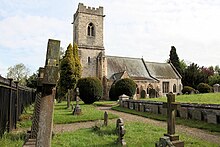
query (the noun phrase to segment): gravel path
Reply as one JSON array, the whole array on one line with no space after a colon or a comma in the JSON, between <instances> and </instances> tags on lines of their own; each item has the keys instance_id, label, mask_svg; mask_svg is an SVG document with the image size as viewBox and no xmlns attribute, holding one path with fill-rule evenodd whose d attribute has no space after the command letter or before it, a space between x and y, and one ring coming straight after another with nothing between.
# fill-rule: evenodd
<instances>
[{"instance_id":1,"label":"gravel path","mask_svg":"<svg viewBox=\"0 0 220 147\"><path fill-rule=\"evenodd\" d=\"M110 113L118 115L121 118L123 118L124 122L143 122L148 124L152 124L158 126L166 128L167 125L166 122L163 122L154 120L139 116L121 112L109 109L111 108L109 107L98 107L99 110L106 111ZM176 132L181 132L186 134L192 136L199 138L203 140L208 140L208 141L220 144L220 134L212 134L206 131L194 128L192 128L180 125L176 125ZM90 121L88 122L83 122L71 124L66 124L54 125L54 129L53 129L55 133L67 132L68 131L74 131L83 128L90 128L95 125L96 121ZM117 120L115 119L111 120L108 121L112 122L114 122Z\"/></svg>"}]
</instances>

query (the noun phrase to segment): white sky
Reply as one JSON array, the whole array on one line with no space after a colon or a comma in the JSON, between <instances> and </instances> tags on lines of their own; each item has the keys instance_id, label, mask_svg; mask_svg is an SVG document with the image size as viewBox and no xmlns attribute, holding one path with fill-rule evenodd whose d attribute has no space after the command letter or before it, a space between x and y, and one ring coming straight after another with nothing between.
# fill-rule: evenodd
<instances>
[{"instance_id":1,"label":"white sky","mask_svg":"<svg viewBox=\"0 0 220 147\"><path fill-rule=\"evenodd\" d=\"M111 55L135 57L143 57L148 61L163 62L168 59L171 46L175 46L180 59L183 59L188 62L194 62L201 66L211 66L219 65L220 47L220 1L218 0L144 0L128 0L124 1L120 0L64 0L0 0L0 74L4 76L6 75L8 67L19 63L23 63L34 72L41 66L44 66L48 38L61 40L61 46L66 48L69 43L72 43L72 27L71 23L79 2L85 3L83 5L94 7L103 6L105 15L104 24L104 45L107 55Z\"/></svg>"}]
</instances>

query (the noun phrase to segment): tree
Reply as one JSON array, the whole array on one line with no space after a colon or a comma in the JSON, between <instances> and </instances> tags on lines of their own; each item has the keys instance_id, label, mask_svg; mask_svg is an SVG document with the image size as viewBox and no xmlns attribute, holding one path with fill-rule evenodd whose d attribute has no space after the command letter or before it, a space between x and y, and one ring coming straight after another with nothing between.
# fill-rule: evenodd
<instances>
[{"instance_id":1,"label":"tree","mask_svg":"<svg viewBox=\"0 0 220 147\"><path fill-rule=\"evenodd\" d=\"M215 84L220 84L220 75L218 74L216 74L212 76L209 76L208 81L209 85L212 86Z\"/></svg>"},{"instance_id":2,"label":"tree","mask_svg":"<svg viewBox=\"0 0 220 147\"><path fill-rule=\"evenodd\" d=\"M203 80L203 83L208 83L208 79L209 77L214 75L214 69L211 65L210 67L206 68L208 67L201 67L201 72Z\"/></svg>"},{"instance_id":3,"label":"tree","mask_svg":"<svg viewBox=\"0 0 220 147\"><path fill-rule=\"evenodd\" d=\"M38 74L38 70L37 73L33 73L26 81L27 84L26 85L27 87L34 88L36 89L37 87L37 82Z\"/></svg>"},{"instance_id":4,"label":"tree","mask_svg":"<svg viewBox=\"0 0 220 147\"><path fill-rule=\"evenodd\" d=\"M30 70L22 63L18 64L17 64L12 67L9 67L8 69L7 78L11 78L16 81L18 81L20 85L26 85L26 81L28 77L29 73Z\"/></svg>"},{"instance_id":5,"label":"tree","mask_svg":"<svg viewBox=\"0 0 220 147\"><path fill-rule=\"evenodd\" d=\"M169 60L180 74L182 75L182 71L181 70L179 58L176 52L176 48L173 46L171 46L170 55L168 56L170 56Z\"/></svg>"},{"instance_id":6,"label":"tree","mask_svg":"<svg viewBox=\"0 0 220 147\"><path fill-rule=\"evenodd\" d=\"M60 95L64 96L67 93L68 89L72 89L75 88L76 83L76 79L74 74L75 64L73 54L73 48L71 44L69 44L65 53L65 55L61 61L60 68L60 72L59 87L58 87Z\"/></svg>"},{"instance_id":7,"label":"tree","mask_svg":"<svg viewBox=\"0 0 220 147\"><path fill-rule=\"evenodd\" d=\"M219 75L220 75L220 69L219 65L216 65L214 69L215 73Z\"/></svg>"},{"instance_id":8,"label":"tree","mask_svg":"<svg viewBox=\"0 0 220 147\"><path fill-rule=\"evenodd\" d=\"M80 61L78 53L78 48L76 43L74 43L73 50L73 55L75 62L75 69L74 73L75 77L79 79L80 77L81 79L81 74L82 74Z\"/></svg>"},{"instance_id":9,"label":"tree","mask_svg":"<svg viewBox=\"0 0 220 147\"><path fill-rule=\"evenodd\" d=\"M184 86L189 86L194 88L195 89L196 89L198 84L200 83L204 83L207 82L207 77L202 70L202 68L200 68L197 64L193 63L192 63L185 69L182 80Z\"/></svg>"},{"instance_id":10,"label":"tree","mask_svg":"<svg viewBox=\"0 0 220 147\"><path fill-rule=\"evenodd\" d=\"M187 65L185 61L183 60L181 60L180 63L180 68L182 73L182 75L187 67Z\"/></svg>"}]
</instances>

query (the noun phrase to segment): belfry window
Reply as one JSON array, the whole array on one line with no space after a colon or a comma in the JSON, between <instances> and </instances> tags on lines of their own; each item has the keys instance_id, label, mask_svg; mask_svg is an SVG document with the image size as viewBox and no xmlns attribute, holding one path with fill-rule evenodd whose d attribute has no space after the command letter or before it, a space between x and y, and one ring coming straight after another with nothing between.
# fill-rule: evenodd
<instances>
[{"instance_id":1,"label":"belfry window","mask_svg":"<svg viewBox=\"0 0 220 147\"><path fill-rule=\"evenodd\" d=\"M90 36L95 36L95 29L93 23L89 23L87 30L87 35Z\"/></svg>"}]
</instances>

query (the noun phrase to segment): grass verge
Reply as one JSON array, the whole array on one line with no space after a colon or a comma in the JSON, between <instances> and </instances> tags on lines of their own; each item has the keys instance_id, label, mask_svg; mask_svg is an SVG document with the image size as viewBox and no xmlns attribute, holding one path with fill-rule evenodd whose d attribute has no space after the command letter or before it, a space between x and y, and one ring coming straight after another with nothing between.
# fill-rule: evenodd
<instances>
[{"instance_id":1,"label":"grass verge","mask_svg":"<svg viewBox=\"0 0 220 147\"><path fill-rule=\"evenodd\" d=\"M52 146L55 147L59 147L80 146L119 146L116 141L117 141L117 136L115 132L115 124L111 123L108 127L101 127L100 130L95 130L91 128L89 129L81 129L77 131L73 132L69 132L58 134L53 138L52 142ZM126 131L125 137L124 137L127 144L127 146L139 146L150 147L155 146L155 142L159 141L159 138L163 136L164 132L166 132L166 129L161 127L156 126L143 123L139 122L127 122L129 123L125 123L125 127ZM185 142L185 146L190 147L218 147L218 145L217 144L206 141L184 134L180 134L180 139Z\"/></svg>"},{"instance_id":2,"label":"grass verge","mask_svg":"<svg viewBox=\"0 0 220 147\"><path fill-rule=\"evenodd\" d=\"M220 93L207 93L205 94L196 94L184 95L180 95L176 96L176 100L177 102L190 103L208 104L220 104ZM166 102L167 100L167 98L166 97L162 97L160 98L156 98L146 99L142 99L145 100L159 101Z\"/></svg>"},{"instance_id":3,"label":"grass verge","mask_svg":"<svg viewBox=\"0 0 220 147\"><path fill-rule=\"evenodd\" d=\"M220 125L218 124L219 125L213 124L211 124L204 122L196 120L184 119L180 118L176 118L176 124L184 125L189 127L201 129L207 130L207 131L220 133ZM119 106L115 106L111 108L114 110L115 110L128 113L137 115L145 117L156 120L161 121L166 121L166 116L160 115L161 114L156 114L145 112L140 112L133 110L125 108L123 108Z\"/></svg>"},{"instance_id":4,"label":"grass verge","mask_svg":"<svg viewBox=\"0 0 220 147\"><path fill-rule=\"evenodd\" d=\"M25 136L26 135L25 132L21 132L19 133L5 133L1 139L0 137L0 147L20 147L22 146L24 142Z\"/></svg>"}]
</instances>

